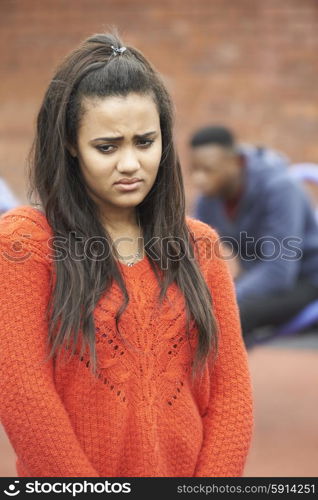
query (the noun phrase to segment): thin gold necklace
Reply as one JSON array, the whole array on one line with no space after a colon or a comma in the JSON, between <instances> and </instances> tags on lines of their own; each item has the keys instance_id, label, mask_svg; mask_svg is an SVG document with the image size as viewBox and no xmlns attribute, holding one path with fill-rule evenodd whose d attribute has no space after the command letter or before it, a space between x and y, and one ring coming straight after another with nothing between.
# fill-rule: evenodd
<instances>
[{"instance_id":1,"label":"thin gold necklace","mask_svg":"<svg viewBox=\"0 0 318 500\"><path fill-rule=\"evenodd\" d=\"M133 259L132 261L126 264L129 267L131 267L136 263L137 259L141 257L141 254L140 247L137 252L134 254ZM141 230L140 219L138 215L138 219L139 233L140 238L142 237ZM139 236L138 239L138 243L140 246L139 240Z\"/></svg>"}]
</instances>

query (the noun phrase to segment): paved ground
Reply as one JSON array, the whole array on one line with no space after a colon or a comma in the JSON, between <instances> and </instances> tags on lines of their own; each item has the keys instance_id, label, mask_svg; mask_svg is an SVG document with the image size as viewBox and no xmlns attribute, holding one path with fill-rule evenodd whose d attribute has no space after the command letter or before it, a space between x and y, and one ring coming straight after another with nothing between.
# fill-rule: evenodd
<instances>
[{"instance_id":1,"label":"paved ground","mask_svg":"<svg viewBox=\"0 0 318 500\"><path fill-rule=\"evenodd\" d=\"M245 477L318 477L318 471L318 355L318 332L313 332L287 339L272 341L265 346L257 347L251 350L249 354L254 391L255 411L255 432L245 471Z\"/></svg>"},{"instance_id":2,"label":"paved ground","mask_svg":"<svg viewBox=\"0 0 318 500\"><path fill-rule=\"evenodd\" d=\"M318 477L318 471L318 361L318 332L313 332L294 338L271 342L263 346L255 347L249 351L249 355L255 402L255 429L253 441L245 471L245 477ZM15 476L14 461L15 455L5 434L0 426L0 476Z\"/></svg>"}]
</instances>

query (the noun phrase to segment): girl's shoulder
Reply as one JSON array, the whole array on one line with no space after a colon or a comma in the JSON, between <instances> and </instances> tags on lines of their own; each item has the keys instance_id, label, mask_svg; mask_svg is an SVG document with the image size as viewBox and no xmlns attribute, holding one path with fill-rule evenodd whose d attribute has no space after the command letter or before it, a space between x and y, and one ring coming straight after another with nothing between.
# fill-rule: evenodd
<instances>
[{"instance_id":1,"label":"girl's shoulder","mask_svg":"<svg viewBox=\"0 0 318 500\"><path fill-rule=\"evenodd\" d=\"M7 254L10 250L10 255L14 253L14 260L18 260L25 255L29 255L31 250L32 255L46 261L49 254L49 240L53 235L52 230L46 218L45 214L38 209L29 205L21 205L3 213L0 217L0 241L1 249Z\"/></svg>"},{"instance_id":2,"label":"girl's shoulder","mask_svg":"<svg viewBox=\"0 0 318 500\"><path fill-rule=\"evenodd\" d=\"M204 237L211 238L212 241L218 240L219 236L217 230L208 224L200 220L190 216L186 216L185 219L186 219L186 223L190 231L196 240L197 239L201 239Z\"/></svg>"},{"instance_id":3,"label":"girl's shoulder","mask_svg":"<svg viewBox=\"0 0 318 500\"><path fill-rule=\"evenodd\" d=\"M206 266L210 267L211 261L216 265L220 257L222 257L222 249L220 245L221 241L217 230L206 223L190 216L186 216L186 223L193 238L194 243L195 253L201 266L205 267Z\"/></svg>"},{"instance_id":4,"label":"girl's shoulder","mask_svg":"<svg viewBox=\"0 0 318 500\"><path fill-rule=\"evenodd\" d=\"M25 236L27 230L29 239L37 241L47 240L53 233L44 213L41 210L29 205L22 205L11 209L3 213L0 218L0 236L14 236L18 235Z\"/></svg>"}]
</instances>

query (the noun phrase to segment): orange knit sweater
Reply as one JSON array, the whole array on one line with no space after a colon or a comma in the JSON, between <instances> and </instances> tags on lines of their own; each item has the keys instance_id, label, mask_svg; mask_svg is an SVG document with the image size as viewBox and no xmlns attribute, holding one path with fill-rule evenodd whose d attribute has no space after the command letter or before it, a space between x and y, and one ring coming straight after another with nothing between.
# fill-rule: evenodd
<instances>
[{"instance_id":1,"label":"orange knit sweater","mask_svg":"<svg viewBox=\"0 0 318 500\"><path fill-rule=\"evenodd\" d=\"M98 378L94 378L88 367L88 349L81 359L77 354L67 362L59 363L59 356L47 363L41 363L47 351L47 327L45 311L50 292L49 282L52 265L47 244L52 232L45 216L33 207L24 205L6 212L0 219L0 413L1 421L16 454L17 475L21 477L120 477L195 476L222 477L241 476L250 444L253 421L252 393L247 355L242 338L234 288L225 260L207 255L206 241L216 242L217 234L210 226L190 217L186 218L187 224L198 240L196 244L196 257L213 296L215 313L219 327L219 355L212 371L207 367L201 380L192 385L188 369L192 356L185 335L185 314L183 297L175 284L170 286L165 300L159 313L154 303L159 288L147 257L130 267L120 264L131 301L118 323L123 334L137 348L132 352L116 335L114 315L122 300L120 288L114 282L108 298L102 297L95 309L96 347L101 366ZM192 325L191 334L195 341L196 328Z\"/></svg>"}]
</instances>

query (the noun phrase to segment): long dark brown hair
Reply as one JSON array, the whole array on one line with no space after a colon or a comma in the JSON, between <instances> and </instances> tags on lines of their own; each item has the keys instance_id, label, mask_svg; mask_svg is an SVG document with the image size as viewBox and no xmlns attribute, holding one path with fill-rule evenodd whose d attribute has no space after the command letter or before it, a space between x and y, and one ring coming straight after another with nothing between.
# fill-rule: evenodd
<instances>
[{"instance_id":1,"label":"long dark brown hair","mask_svg":"<svg viewBox=\"0 0 318 500\"><path fill-rule=\"evenodd\" d=\"M97 302L115 280L123 293L123 302L116 315L116 330L121 335L118 326L119 320L129 301L125 283L115 258L110 251L104 259L89 258L81 260L72 257L75 246L72 235L81 236L84 245L87 238L101 238L111 246L112 241L102 222L100 211L96 203L88 196L77 158L72 157L66 145L77 145L77 131L83 112L82 99L88 97L125 96L132 92L153 97L159 113L162 138L162 155L156 179L149 193L136 209L142 228L145 245L155 236L157 243L152 243L152 249L159 258L148 257L160 288L159 301L163 300L170 284L175 282L184 295L186 307L186 325L188 338L190 322L198 328L198 344L192 364L192 377L203 368L211 351L217 352L217 328L212 309L212 297L194 255L194 238L186 223L185 214L185 195L181 169L173 140L173 105L161 76L140 51L130 45L120 56L115 56L111 46L121 48L124 44L114 28L109 33L93 35L86 39L61 62L47 89L37 117L36 135L29 156L29 201L36 193L61 251L63 239L67 242L67 258L54 260L56 278L48 308L50 315L48 340L51 346L50 358L65 343L73 345L73 354L81 331L85 342L90 348L90 365L96 375L95 328L93 314ZM182 247L182 258L172 259L173 254L180 255L180 243ZM168 240L170 246L161 244ZM166 263L161 268L157 262ZM176 240L174 245L171 236Z\"/></svg>"}]
</instances>

